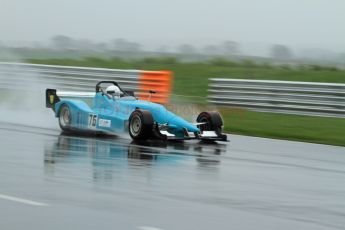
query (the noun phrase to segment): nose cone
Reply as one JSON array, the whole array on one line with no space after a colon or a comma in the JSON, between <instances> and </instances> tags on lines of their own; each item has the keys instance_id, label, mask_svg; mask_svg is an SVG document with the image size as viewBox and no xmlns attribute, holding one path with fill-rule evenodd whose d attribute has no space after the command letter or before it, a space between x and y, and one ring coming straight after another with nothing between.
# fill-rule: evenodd
<instances>
[{"instance_id":1,"label":"nose cone","mask_svg":"<svg viewBox=\"0 0 345 230\"><path fill-rule=\"evenodd\" d=\"M125 101L128 105L129 103L133 106L148 110L153 114L154 120L160 124L167 124L173 126L177 129L182 131L183 128L185 128L190 132L199 132L200 130L194 125L188 122L182 118L173 113L169 111L163 106L159 104L153 103L146 101L134 100L136 101L129 102Z\"/></svg>"},{"instance_id":2,"label":"nose cone","mask_svg":"<svg viewBox=\"0 0 345 230\"><path fill-rule=\"evenodd\" d=\"M178 129L182 129L185 128L189 131L187 132L198 132L200 131L196 126L192 124L180 117L172 113L168 114L170 115L168 119L168 123L171 125L175 125Z\"/></svg>"}]
</instances>

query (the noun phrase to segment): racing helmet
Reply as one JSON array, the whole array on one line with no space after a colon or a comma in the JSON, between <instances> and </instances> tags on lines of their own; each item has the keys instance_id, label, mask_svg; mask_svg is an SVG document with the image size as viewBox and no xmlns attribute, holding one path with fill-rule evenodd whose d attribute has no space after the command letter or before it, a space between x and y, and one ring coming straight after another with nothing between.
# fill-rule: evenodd
<instances>
[{"instance_id":1,"label":"racing helmet","mask_svg":"<svg viewBox=\"0 0 345 230\"><path fill-rule=\"evenodd\" d=\"M106 89L106 93L109 95L113 96L115 98L120 98L121 92L118 86L112 85L108 86Z\"/></svg>"}]
</instances>

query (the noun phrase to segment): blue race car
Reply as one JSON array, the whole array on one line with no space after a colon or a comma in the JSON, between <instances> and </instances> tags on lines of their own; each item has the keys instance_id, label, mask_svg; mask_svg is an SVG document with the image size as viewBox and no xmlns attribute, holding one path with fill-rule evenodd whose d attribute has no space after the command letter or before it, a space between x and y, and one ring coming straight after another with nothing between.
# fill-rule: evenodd
<instances>
[{"instance_id":1,"label":"blue race car","mask_svg":"<svg viewBox=\"0 0 345 230\"><path fill-rule=\"evenodd\" d=\"M67 132L86 133L101 133L120 134L127 130L133 140L161 139L162 140L181 140L196 139L212 141L227 141L227 135L221 133L223 124L222 118L218 112L204 112L200 113L195 124L190 123L166 109L163 105L143 100L139 100L135 97L133 92L123 90L116 82L110 81L101 81L96 86L96 92L94 93L92 106L89 106L85 101L78 99L59 98L59 93L54 89L46 89L46 108L52 108L59 121L59 125L63 131Z\"/></svg>"}]
</instances>

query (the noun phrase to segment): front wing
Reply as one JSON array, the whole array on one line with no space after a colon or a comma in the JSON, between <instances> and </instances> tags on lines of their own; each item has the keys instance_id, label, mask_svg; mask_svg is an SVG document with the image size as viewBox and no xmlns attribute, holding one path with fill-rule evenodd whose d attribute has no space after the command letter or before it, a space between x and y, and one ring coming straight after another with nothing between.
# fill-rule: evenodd
<instances>
[{"instance_id":1,"label":"front wing","mask_svg":"<svg viewBox=\"0 0 345 230\"><path fill-rule=\"evenodd\" d=\"M188 132L185 128L184 131L184 135L183 137L179 136L174 135L176 134L171 133L166 130L160 128L158 124L155 124L153 130L153 136L156 138L164 140L189 140L196 139L206 141L228 141L227 136L228 135L215 131L204 131L200 133L196 132Z\"/></svg>"}]
</instances>

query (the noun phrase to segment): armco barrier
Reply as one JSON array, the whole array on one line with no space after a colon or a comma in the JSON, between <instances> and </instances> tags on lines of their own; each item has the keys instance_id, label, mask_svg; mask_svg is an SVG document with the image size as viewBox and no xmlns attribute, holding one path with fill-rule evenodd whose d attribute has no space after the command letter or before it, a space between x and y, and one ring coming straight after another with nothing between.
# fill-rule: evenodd
<instances>
[{"instance_id":1,"label":"armco barrier","mask_svg":"<svg viewBox=\"0 0 345 230\"><path fill-rule=\"evenodd\" d=\"M164 104L168 103L169 97L171 93L172 75L171 71L152 71L130 70L124 70L100 68L77 67L67 66L46 65L0 62L0 88L5 89L26 89L38 85L46 87L53 87L59 90L70 91L89 91L94 92L96 83L102 80L114 81L118 82L123 89L134 91L140 98L145 100L150 98L151 101ZM156 91L156 93L151 95L147 92L151 90Z\"/></svg>"},{"instance_id":2,"label":"armco barrier","mask_svg":"<svg viewBox=\"0 0 345 230\"><path fill-rule=\"evenodd\" d=\"M245 108L250 110L268 112L316 116L345 117L345 84L321 83L304 82L282 81L252 80L229 79L211 78L208 91L208 101L213 104L230 107Z\"/></svg>"}]
</instances>

